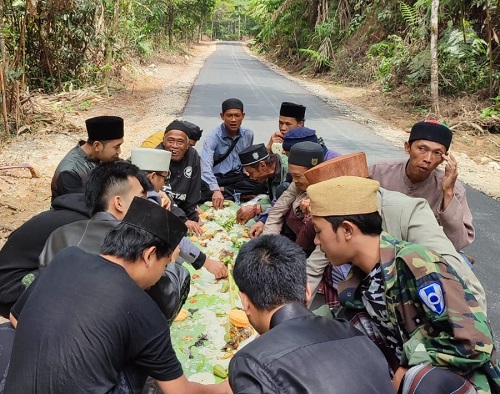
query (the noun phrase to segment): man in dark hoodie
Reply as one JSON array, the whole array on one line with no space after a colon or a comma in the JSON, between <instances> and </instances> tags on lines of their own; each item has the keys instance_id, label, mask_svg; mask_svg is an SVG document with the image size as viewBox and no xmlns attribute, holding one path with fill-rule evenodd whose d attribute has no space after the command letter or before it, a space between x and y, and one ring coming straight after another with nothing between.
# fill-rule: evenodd
<instances>
[{"instance_id":1,"label":"man in dark hoodie","mask_svg":"<svg viewBox=\"0 0 500 394\"><path fill-rule=\"evenodd\" d=\"M0 314L8 318L10 308L18 299L24 290L33 280L38 273L39 255L52 231L64 225L80 220L88 219L91 215L87 206L86 206L83 193L61 195L53 200L51 209L43 212L30 219L11 233L6 243L0 251Z\"/></svg>"}]
</instances>

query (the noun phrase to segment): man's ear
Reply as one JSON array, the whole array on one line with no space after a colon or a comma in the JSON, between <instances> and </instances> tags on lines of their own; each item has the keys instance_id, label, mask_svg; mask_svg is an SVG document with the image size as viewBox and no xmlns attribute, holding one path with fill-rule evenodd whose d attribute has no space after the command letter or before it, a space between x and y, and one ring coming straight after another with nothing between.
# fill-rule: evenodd
<instances>
[{"instance_id":1,"label":"man's ear","mask_svg":"<svg viewBox=\"0 0 500 394\"><path fill-rule=\"evenodd\" d=\"M112 202L115 210L123 214L127 213L125 212L124 201L121 195L116 195L115 197L114 195Z\"/></svg>"},{"instance_id":2,"label":"man's ear","mask_svg":"<svg viewBox=\"0 0 500 394\"><path fill-rule=\"evenodd\" d=\"M306 283L306 305L309 305L309 301L310 301L312 296L311 289L309 283Z\"/></svg>"},{"instance_id":3,"label":"man's ear","mask_svg":"<svg viewBox=\"0 0 500 394\"><path fill-rule=\"evenodd\" d=\"M102 142L98 141L94 141L92 145L94 150L94 151L99 152L103 149L103 145Z\"/></svg>"},{"instance_id":4,"label":"man's ear","mask_svg":"<svg viewBox=\"0 0 500 394\"><path fill-rule=\"evenodd\" d=\"M409 142L407 141L405 141L404 145L404 149L407 154L409 154L410 153L410 149L411 147Z\"/></svg>"},{"instance_id":5,"label":"man's ear","mask_svg":"<svg viewBox=\"0 0 500 394\"><path fill-rule=\"evenodd\" d=\"M298 124L299 127L304 127L304 121L299 121Z\"/></svg>"},{"instance_id":6,"label":"man's ear","mask_svg":"<svg viewBox=\"0 0 500 394\"><path fill-rule=\"evenodd\" d=\"M156 246L150 246L143 250L142 256L144 263L146 267L149 267L151 264L156 258L156 250L157 252Z\"/></svg>"},{"instance_id":7,"label":"man's ear","mask_svg":"<svg viewBox=\"0 0 500 394\"><path fill-rule=\"evenodd\" d=\"M220 114L221 119L224 120L224 114L222 111Z\"/></svg>"},{"instance_id":8,"label":"man's ear","mask_svg":"<svg viewBox=\"0 0 500 394\"><path fill-rule=\"evenodd\" d=\"M250 315L253 305L248 296L244 293L240 291L239 293L242 304L243 309L244 309L246 314L249 315Z\"/></svg>"},{"instance_id":9,"label":"man's ear","mask_svg":"<svg viewBox=\"0 0 500 394\"><path fill-rule=\"evenodd\" d=\"M346 241L352 238L354 231L354 226L351 222L344 220L346 221L343 221L340 227L341 227L342 233L343 234Z\"/></svg>"},{"instance_id":10,"label":"man's ear","mask_svg":"<svg viewBox=\"0 0 500 394\"><path fill-rule=\"evenodd\" d=\"M242 121L245 117L245 112L243 112L242 115Z\"/></svg>"}]
</instances>

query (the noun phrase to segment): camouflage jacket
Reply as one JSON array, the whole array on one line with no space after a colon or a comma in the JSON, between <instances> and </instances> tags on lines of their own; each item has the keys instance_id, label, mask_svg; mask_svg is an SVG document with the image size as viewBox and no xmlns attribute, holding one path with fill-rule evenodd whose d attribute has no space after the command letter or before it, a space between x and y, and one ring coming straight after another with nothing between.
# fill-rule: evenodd
<instances>
[{"instance_id":1,"label":"camouflage jacket","mask_svg":"<svg viewBox=\"0 0 500 394\"><path fill-rule=\"evenodd\" d=\"M472 382L479 393L500 393L500 369L497 363L492 335L486 316L479 306L472 293L454 271L441 257L425 247L398 240L384 232L380 239L380 253L385 299L389 319L396 329L403 348L401 365L409 367L423 363L447 368L463 376ZM339 296L341 304L348 308L365 309L358 289L366 274L357 268L352 270L347 279L339 284Z\"/></svg>"}]
</instances>

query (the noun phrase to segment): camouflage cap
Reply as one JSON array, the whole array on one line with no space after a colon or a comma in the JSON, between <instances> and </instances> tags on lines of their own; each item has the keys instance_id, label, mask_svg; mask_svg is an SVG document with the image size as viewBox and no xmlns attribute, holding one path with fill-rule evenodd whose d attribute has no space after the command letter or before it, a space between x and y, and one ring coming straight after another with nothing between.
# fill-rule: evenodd
<instances>
[{"instance_id":1,"label":"camouflage cap","mask_svg":"<svg viewBox=\"0 0 500 394\"><path fill-rule=\"evenodd\" d=\"M378 211L377 193L379 189L379 182L369 179L358 177L346 176L342 176L311 185L307 189L307 194L310 199L311 214L315 216L340 216L372 213Z\"/></svg>"}]
</instances>

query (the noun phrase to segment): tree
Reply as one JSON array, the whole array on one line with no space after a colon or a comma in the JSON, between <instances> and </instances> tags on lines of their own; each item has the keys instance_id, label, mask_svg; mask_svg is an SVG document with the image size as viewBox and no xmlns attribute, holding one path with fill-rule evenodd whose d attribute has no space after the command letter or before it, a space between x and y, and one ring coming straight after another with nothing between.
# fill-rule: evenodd
<instances>
[{"instance_id":1,"label":"tree","mask_svg":"<svg viewBox=\"0 0 500 394\"><path fill-rule=\"evenodd\" d=\"M439 117L439 77L437 49L438 37L438 26L439 4L439 0L432 0L431 9L430 39L430 46L431 68L431 89L432 111Z\"/></svg>"}]
</instances>

